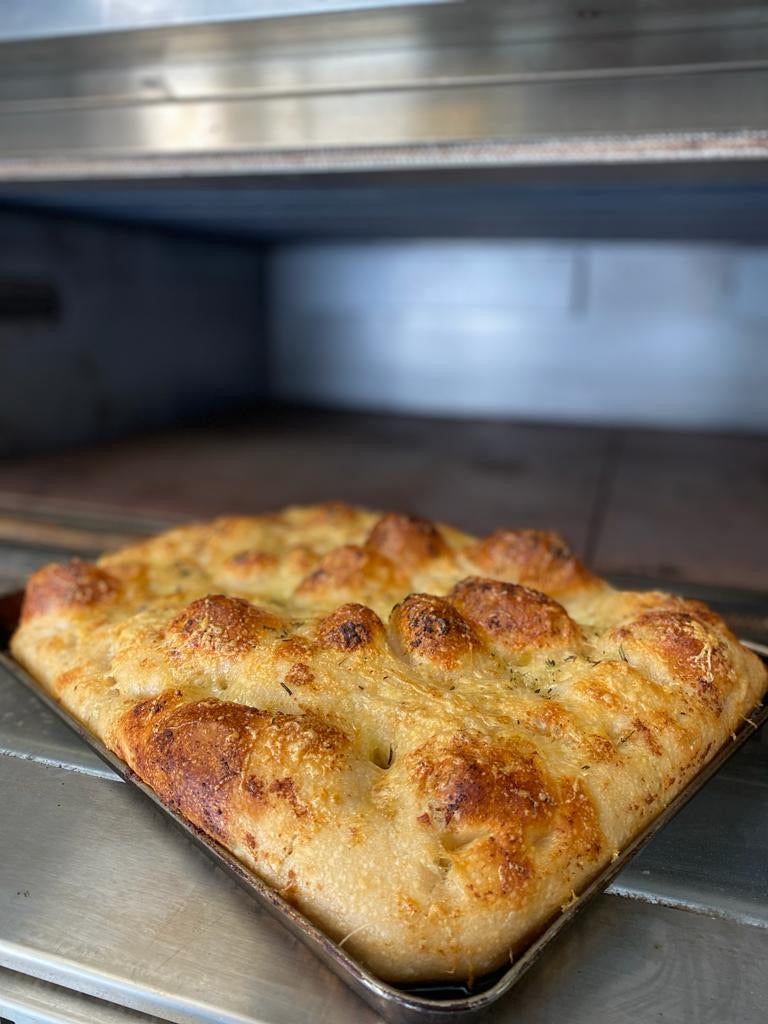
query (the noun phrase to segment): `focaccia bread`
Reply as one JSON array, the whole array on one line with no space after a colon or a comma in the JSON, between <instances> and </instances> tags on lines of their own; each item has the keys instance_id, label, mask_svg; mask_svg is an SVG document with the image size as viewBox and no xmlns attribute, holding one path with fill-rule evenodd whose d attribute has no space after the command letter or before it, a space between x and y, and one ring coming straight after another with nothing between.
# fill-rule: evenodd
<instances>
[{"instance_id":1,"label":"focaccia bread","mask_svg":"<svg viewBox=\"0 0 768 1024\"><path fill-rule=\"evenodd\" d=\"M377 974L396 981L472 978L496 967L520 950L687 782L741 724L766 691L766 669L706 606L666 594L619 592L591 574L555 534L502 529L481 540L421 519L333 505L293 508L260 518L226 518L174 530L97 561L45 566L31 577L12 649L16 658L169 805L226 847Z\"/></svg>"}]
</instances>

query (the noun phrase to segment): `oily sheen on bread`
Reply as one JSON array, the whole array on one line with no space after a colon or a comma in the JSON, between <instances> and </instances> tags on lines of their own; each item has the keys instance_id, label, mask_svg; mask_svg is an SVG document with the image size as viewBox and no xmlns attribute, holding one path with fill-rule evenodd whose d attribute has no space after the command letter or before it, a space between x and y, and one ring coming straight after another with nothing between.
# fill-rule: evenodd
<instances>
[{"instance_id":1,"label":"oily sheen on bread","mask_svg":"<svg viewBox=\"0 0 768 1024\"><path fill-rule=\"evenodd\" d=\"M590 573L555 534L501 529L482 539L421 519L329 504L179 528L97 561L48 565L31 576L12 650L17 659L170 805L226 847L383 978L400 981L472 978L498 966L522 948L673 797L739 726L767 689L765 668L706 606L663 593L621 593Z\"/></svg>"}]
</instances>

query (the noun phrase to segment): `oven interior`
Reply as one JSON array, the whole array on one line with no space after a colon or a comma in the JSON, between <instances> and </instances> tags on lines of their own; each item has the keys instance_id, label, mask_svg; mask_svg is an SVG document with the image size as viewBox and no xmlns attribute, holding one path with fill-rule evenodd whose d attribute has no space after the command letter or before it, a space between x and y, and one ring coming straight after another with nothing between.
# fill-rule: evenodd
<instances>
[{"instance_id":1,"label":"oven interior","mask_svg":"<svg viewBox=\"0 0 768 1024\"><path fill-rule=\"evenodd\" d=\"M593 568L622 584L661 587L708 600L747 638L768 644L768 207L765 80L768 15L760 4L421 3L231 3L72 7L66 16L11 2L0 16L0 585L10 594L37 565L73 554L89 557L180 521L334 499L421 514L482 533L504 524L559 529ZM0 674L0 1018L13 1022L370 1022L379 1019L275 922L263 915L12 680ZM763 968L768 948L768 746L755 737L621 874L489 1016L493 1021L762 1021L767 994Z\"/></svg>"}]
</instances>

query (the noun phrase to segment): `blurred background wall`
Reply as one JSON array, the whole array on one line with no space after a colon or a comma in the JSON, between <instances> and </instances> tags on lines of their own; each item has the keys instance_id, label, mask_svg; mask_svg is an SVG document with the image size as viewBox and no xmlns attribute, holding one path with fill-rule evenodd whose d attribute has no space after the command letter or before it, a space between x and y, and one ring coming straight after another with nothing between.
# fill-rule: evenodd
<instances>
[{"instance_id":1,"label":"blurred background wall","mask_svg":"<svg viewBox=\"0 0 768 1024\"><path fill-rule=\"evenodd\" d=\"M139 429L200 418L254 401L266 392L266 350L263 326L263 260L257 246L220 241L213 242L135 226L106 225L51 215L5 211L0 211L0 451L8 453L115 437Z\"/></svg>"},{"instance_id":2,"label":"blurred background wall","mask_svg":"<svg viewBox=\"0 0 768 1024\"><path fill-rule=\"evenodd\" d=\"M115 437L138 429L194 421L230 411L253 411L271 401L365 411L754 432L768 431L768 245L729 241L459 239L309 240L226 238L133 224L105 223L34 211L0 211L0 448L7 453Z\"/></svg>"},{"instance_id":3,"label":"blurred background wall","mask_svg":"<svg viewBox=\"0 0 768 1024\"><path fill-rule=\"evenodd\" d=\"M276 249L269 262L272 287L270 362L275 393L289 399L382 410L662 426L768 430L768 247L727 244L591 241L479 241L475 240L290 245Z\"/></svg>"}]
</instances>

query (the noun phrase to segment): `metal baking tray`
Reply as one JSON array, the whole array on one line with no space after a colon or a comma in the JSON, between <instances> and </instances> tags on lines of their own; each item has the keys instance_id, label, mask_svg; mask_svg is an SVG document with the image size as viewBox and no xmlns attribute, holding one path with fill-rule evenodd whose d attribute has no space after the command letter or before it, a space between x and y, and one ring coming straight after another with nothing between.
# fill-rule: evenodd
<instances>
[{"instance_id":1,"label":"metal baking tray","mask_svg":"<svg viewBox=\"0 0 768 1024\"><path fill-rule=\"evenodd\" d=\"M118 758L64 709L7 652L7 641L18 617L21 593L0 597L1 663L14 677L62 720L120 776L141 791L195 843L310 949L359 996L385 1019L396 1024L454 1024L475 1018L509 992L547 946L591 898L602 892L627 863L698 791L707 781L768 719L768 699L754 709L738 730L686 787L592 882L569 906L555 915L536 940L506 968L477 980L470 986L462 984L425 984L403 987L395 987L378 979L219 844L170 809ZM768 647L744 640L746 644L768 661Z\"/></svg>"}]
</instances>

